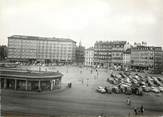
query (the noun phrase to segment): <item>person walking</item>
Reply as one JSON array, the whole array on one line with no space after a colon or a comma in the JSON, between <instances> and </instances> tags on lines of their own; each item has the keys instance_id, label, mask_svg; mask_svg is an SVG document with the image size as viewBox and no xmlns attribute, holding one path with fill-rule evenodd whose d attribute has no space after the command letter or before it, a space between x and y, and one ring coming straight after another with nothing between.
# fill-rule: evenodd
<instances>
[{"instance_id":1,"label":"person walking","mask_svg":"<svg viewBox=\"0 0 163 117\"><path fill-rule=\"evenodd\" d=\"M82 78L82 80L82 85L84 82Z\"/></svg>"},{"instance_id":2,"label":"person walking","mask_svg":"<svg viewBox=\"0 0 163 117\"><path fill-rule=\"evenodd\" d=\"M129 96L127 99L127 105L131 105L131 101Z\"/></svg>"},{"instance_id":3,"label":"person walking","mask_svg":"<svg viewBox=\"0 0 163 117\"><path fill-rule=\"evenodd\" d=\"M143 115L144 111L144 109L143 105L141 105L140 110L141 115Z\"/></svg>"},{"instance_id":4,"label":"person walking","mask_svg":"<svg viewBox=\"0 0 163 117\"><path fill-rule=\"evenodd\" d=\"M137 109L135 106L134 110L135 116L138 114Z\"/></svg>"},{"instance_id":5,"label":"person walking","mask_svg":"<svg viewBox=\"0 0 163 117\"><path fill-rule=\"evenodd\" d=\"M72 83L70 81L70 89L72 87Z\"/></svg>"}]
</instances>

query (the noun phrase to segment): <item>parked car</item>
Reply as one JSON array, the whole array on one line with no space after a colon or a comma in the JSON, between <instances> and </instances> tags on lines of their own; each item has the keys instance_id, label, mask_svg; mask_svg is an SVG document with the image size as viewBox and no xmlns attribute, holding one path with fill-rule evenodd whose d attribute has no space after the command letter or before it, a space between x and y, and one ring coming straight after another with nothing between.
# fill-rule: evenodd
<instances>
[{"instance_id":1,"label":"parked car","mask_svg":"<svg viewBox=\"0 0 163 117\"><path fill-rule=\"evenodd\" d=\"M144 83L146 82L142 81L141 80L140 85L144 86L146 84Z\"/></svg>"},{"instance_id":2,"label":"parked car","mask_svg":"<svg viewBox=\"0 0 163 117\"><path fill-rule=\"evenodd\" d=\"M148 87L144 85L145 86L142 86L143 91L146 92L150 92L151 88L150 90L150 87Z\"/></svg>"},{"instance_id":3,"label":"parked car","mask_svg":"<svg viewBox=\"0 0 163 117\"><path fill-rule=\"evenodd\" d=\"M96 90L98 92L103 94L106 93L105 87L104 89L102 86L98 86Z\"/></svg>"},{"instance_id":4,"label":"parked car","mask_svg":"<svg viewBox=\"0 0 163 117\"><path fill-rule=\"evenodd\" d=\"M132 82L134 84L138 84L138 81L135 79L133 79Z\"/></svg>"},{"instance_id":5,"label":"parked car","mask_svg":"<svg viewBox=\"0 0 163 117\"><path fill-rule=\"evenodd\" d=\"M123 77L119 74L118 74L114 76L116 76L116 78L120 78Z\"/></svg>"},{"instance_id":6,"label":"parked car","mask_svg":"<svg viewBox=\"0 0 163 117\"><path fill-rule=\"evenodd\" d=\"M130 75L130 72L124 72L125 75L128 76Z\"/></svg>"},{"instance_id":7,"label":"parked car","mask_svg":"<svg viewBox=\"0 0 163 117\"><path fill-rule=\"evenodd\" d=\"M163 87L161 86L157 87L159 88L160 92L163 92Z\"/></svg>"},{"instance_id":8,"label":"parked car","mask_svg":"<svg viewBox=\"0 0 163 117\"><path fill-rule=\"evenodd\" d=\"M112 89L109 85L108 87L106 87L105 91L106 89L106 93L111 94L112 93Z\"/></svg>"},{"instance_id":9,"label":"parked car","mask_svg":"<svg viewBox=\"0 0 163 117\"><path fill-rule=\"evenodd\" d=\"M127 76L122 72L119 73L123 79L124 78Z\"/></svg>"},{"instance_id":10,"label":"parked car","mask_svg":"<svg viewBox=\"0 0 163 117\"><path fill-rule=\"evenodd\" d=\"M160 93L160 90L156 87L151 87L151 91L155 93Z\"/></svg>"},{"instance_id":11,"label":"parked car","mask_svg":"<svg viewBox=\"0 0 163 117\"><path fill-rule=\"evenodd\" d=\"M126 77L125 80L127 83L131 83L131 82L130 78Z\"/></svg>"},{"instance_id":12,"label":"parked car","mask_svg":"<svg viewBox=\"0 0 163 117\"><path fill-rule=\"evenodd\" d=\"M116 93L116 94L120 93L120 91L118 87L117 86L113 86L112 88L112 92Z\"/></svg>"},{"instance_id":13,"label":"parked car","mask_svg":"<svg viewBox=\"0 0 163 117\"><path fill-rule=\"evenodd\" d=\"M126 91L125 94L127 95L131 95L132 94L132 90L131 87L126 87Z\"/></svg>"},{"instance_id":14,"label":"parked car","mask_svg":"<svg viewBox=\"0 0 163 117\"><path fill-rule=\"evenodd\" d=\"M153 77L154 83L159 86L162 86L162 83L156 78L158 77Z\"/></svg>"},{"instance_id":15,"label":"parked car","mask_svg":"<svg viewBox=\"0 0 163 117\"><path fill-rule=\"evenodd\" d=\"M134 77L138 82L140 79L138 75L135 75Z\"/></svg>"},{"instance_id":16,"label":"parked car","mask_svg":"<svg viewBox=\"0 0 163 117\"><path fill-rule=\"evenodd\" d=\"M163 83L163 78L159 77L157 77L159 81Z\"/></svg>"},{"instance_id":17,"label":"parked car","mask_svg":"<svg viewBox=\"0 0 163 117\"><path fill-rule=\"evenodd\" d=\"M107 80L109 83L114 84L114 78L110 77L111 78L107 78Z\"/></svg>"},{"instance_id":18,"label":"parked car","mask_svg":"<svg viewBox=\"0 0 163 117\"><path fill-rule=\"evenodd\" d=\"M147 80L148 86L154 86L153 82L149 77Z\"/></svg>"}]
</instances>

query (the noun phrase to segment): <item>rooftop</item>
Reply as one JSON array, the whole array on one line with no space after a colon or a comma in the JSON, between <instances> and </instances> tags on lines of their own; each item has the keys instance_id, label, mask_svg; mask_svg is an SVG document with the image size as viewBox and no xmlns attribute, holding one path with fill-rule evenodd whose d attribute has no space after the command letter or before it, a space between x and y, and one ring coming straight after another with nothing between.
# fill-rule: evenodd
<instances>
[{"instance_id":1,"label":"rooftop","mask_svg":"<svg viewBox=\"0 0 163 117\"><path fill-rule=\"evenodd\" d=\"M126 44L128 42L124 41L96 41L95 45L96 44Z\"/></svg>"},{"instance_id":2,"label":"rooftop","mask_svg":"<svg viewBox=\"0 0 163 117\"><path fill-rule=\"evenodd\" d=\"M162 47L149 46L135 46L137 47L133 47L132 50L157 50L162 51Z\"/></svg>"},{"instance_id":3,"label":"rooftop","mask_svg":"<svg viewBox=\"0 0 163 117\"><path fill-rule=\"evenodd\" d=\"M94 50L94 48L92 47L90 47L85 50Z\"/></svg>"},{"instance_id":4,"label":"rooftop","mask_svg":"<svg viewBox=\"0 0 163 117\"><path fill-rule=\"evenodd\" d=\"M0 69L0 78L5 77L11 77L25 79L41 79L52 78L56 79L55 78L61 77L64 75L58 72L42 72L28 71L22 71L18 70L20 71L16 70L4 69Z\"/></svg>"},{"instance_id":5,"label":"rooftop","mask_svg":"<svg viewBox=\"0 0 163 117\"><path fill-rule=\"evenodd\" d=\"M30 40L42 40L46 41L46 40L50 41L54 41L67 42L72 42L76 43L74 40L66 38L62 38L50 37L45 37L33 36L19 35L14 35L7 38L14 39L22 39L27 40L25 39Z\"/></svg>"}]
</instances>

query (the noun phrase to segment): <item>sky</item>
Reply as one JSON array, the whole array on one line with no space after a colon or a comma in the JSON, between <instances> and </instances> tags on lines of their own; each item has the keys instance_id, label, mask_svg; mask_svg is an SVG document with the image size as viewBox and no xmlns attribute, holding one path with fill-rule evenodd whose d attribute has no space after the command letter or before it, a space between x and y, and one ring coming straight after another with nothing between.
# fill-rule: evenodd
<instances>
[{"instance_id":1,"label":"sky","mask_svg":"<svg viewBox=\"0 0 163 117\"><path fill-rule=\"evenodd\" d=\"M121 40L130 42L132 44L135 42L140 42L145 41L148 45L157 46L163 46L163 0L0 0L0 45L7 44L7 37L14 35L25 35L47 37L51 37L68 38L72 39L77 42L77 44L81 41L83 45L87 48L94 45L95 41L112 41Z\"/></svg>"}]
</instances>

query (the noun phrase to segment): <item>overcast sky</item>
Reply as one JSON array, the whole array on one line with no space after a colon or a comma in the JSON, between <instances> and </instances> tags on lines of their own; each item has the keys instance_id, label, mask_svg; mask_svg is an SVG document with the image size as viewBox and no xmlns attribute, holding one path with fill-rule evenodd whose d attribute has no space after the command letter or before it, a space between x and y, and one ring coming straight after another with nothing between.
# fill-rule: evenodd
<instances>
[{"instance_id":1,"label":"overcast sky","mask_svg":"<svg viewBox=\"0 0 163 117\"><path fill-rule=\"evenodd\" d=\"M78 42L81 40L82 44L87 47L93 46L97 40L106 40L110 41L117 40L125 40L131 43L136 42L146 41L150 45L163 46L163 0L0 0L0 44L7 44L7 37L13 35L26 35L52 37L57 37L70 38Z\"/></svg>"}]
</instances>

